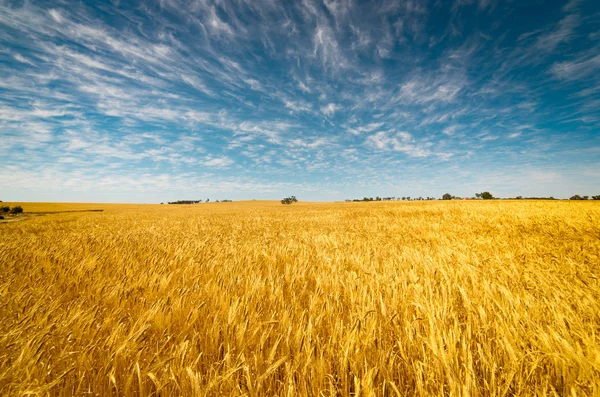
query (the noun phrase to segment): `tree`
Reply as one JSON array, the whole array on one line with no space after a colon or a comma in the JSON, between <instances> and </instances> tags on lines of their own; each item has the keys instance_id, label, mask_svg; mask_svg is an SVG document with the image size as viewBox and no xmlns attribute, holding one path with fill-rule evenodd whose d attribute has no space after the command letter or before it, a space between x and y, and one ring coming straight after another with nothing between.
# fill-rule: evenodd
<instances>
[{"instance_id":1,"label":"tree","mask_svg":"<svg viewBox=\"0 0 600 397\"><path fill-rule=\"evenodd\" d=\"M4 213L8 213L10 211L10 207L8 206L4 206L0 207L0 212Z\"/></svg>"},{"instance_id":2,"label":"tree","mask_svg":"<svg viewBox=\"0 0 600 397\"><path fill-rule=\"evenodd\" d=\"M570 197L570 200L583 200L583 196L582 198L581 196L577 194L575 195Z\"/></svg>"},{"instance_id":3,"label":"tree","mask_svg":"<svg viewBox=\"0 0 600 397\"><path fill-rule=\"evenodd\" d=\"M297 198L295 196L291 196L283 199L281 201L282 204L287 204L289 205L293 203L298 202Z\"/></svg>"},{"instance_id":4,"label":"tree","mask_svg":"<svg viewBox=\"0 0 600 397\"><path fill-rule=\"evenodd\" d=\"M20 206L15 206L10 209L10 211L12 214L16 214L23 213L23 208Z\"/></svg>"},{"instance_id":5,"label":"tree","mask_svg":"<svg viewBox=\"0 0 600 397\"><path fill-rule=\"evenodd\" d=\"M443 200L450 200L452 199L452 195L449 193L445 193L442 197Z\"/></svg>"},{"instance_id":6,"label":"tree","mask_svg":"<svg viewBox=\"0 0 600 397\"><path fill-rule=\"evenodd\" d=\"M596 196L592 196L592 200L600 200L600 195L594 195Z\"/></svg>"},{"instance_id":7,"label":"tree","mask_svg":"<svg viewBox=\"0 0 600 397\"><path fill-rule=\"evenodd\" d=\"M477 193L474 195L478 198L486 200L489 200L494 198L493 196L490 192L486 191L481 193Z\"/></svg>"}]
</instances>

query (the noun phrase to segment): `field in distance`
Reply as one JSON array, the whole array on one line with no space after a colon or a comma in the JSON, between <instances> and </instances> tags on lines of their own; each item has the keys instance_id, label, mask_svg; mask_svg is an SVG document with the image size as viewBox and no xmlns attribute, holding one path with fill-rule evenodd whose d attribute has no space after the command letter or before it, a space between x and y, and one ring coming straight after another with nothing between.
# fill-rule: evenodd
<instances>
[{"instance_id":1,"label":"field in distance","mask_svg":"<svg viewBox=\"0 0 600 397\"><path fill-rule=\"evenodd\" d=\"M600 204L593 202L551 201L437 201L433 202L311 203L246 202L185 205L153 205L6 203L23 206L26 213L100 209L104 212L65 212L0 224L0 395L119 395L193 396L210 395L304 395L309 396L360 395L600 395Z\"/></svg>"}]
</instances>

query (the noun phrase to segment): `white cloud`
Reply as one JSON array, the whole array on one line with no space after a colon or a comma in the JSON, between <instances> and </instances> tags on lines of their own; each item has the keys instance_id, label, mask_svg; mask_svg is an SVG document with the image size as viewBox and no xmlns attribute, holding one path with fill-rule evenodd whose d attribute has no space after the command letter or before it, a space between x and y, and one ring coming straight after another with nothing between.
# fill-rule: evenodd
<instances>
[{"instance_id":1,"label":"white cloud","mask_svg":"<svg viewBox=\"0 0 600 397\"><path fill-rule=\"evenodd\" d=\"M230 25L220 19L216 12L215 7L210 7L208 14L207 28L214 34L224 34L229 36L233 36L234 32Z\"/></svg>"},{"instance_id":2,"label":"white cloud","mask_svg":"<svg viewBox=\"0 0 600 397\"><path fill-rule=\"evenodd\" d=\"M302 91L306 93L308 93L312 92L310 88L303 82L302 81L298 81L298 88Z\"/></svg>"},{"instance_id":3,"label":"white cloud","mask_svg":"<svg viewBox=\"0 0 600 397\"><path fill-rule=\"evenodd\" d=\"M569 2L563 6L562 10L565 12L571 12L577 9L582 0L569 0Z\"/></svg>"},{"instance_id":4,"label":"white cloud","mask_svg":"<svg viewBox=\"0 0 600 397\"><path fill-rule=\"evenodd\" d=\"M291 128L292 124L281 122L275 122L265 121L256 123L246 121L248 122L243 122L237 125L228 125L227 128L235 131L235 135L245 135L253 139L259 138L264 139L268 142L274 144L282 144L283 141L282 134Z\"/></svg>"},{"instance_id":5,"label":"white cloud","mask_svg":"<svg viewBox=\"0 0 600 397\"><path fill-rule=\"evenodd\" d=\"M568 42L572 39L575 28L579 26L580 20L578 16L574 14L569 14L560 21L557 28L549 32L543 34L539 36L535 44L535 49L547 52L552 52L559 44Z\"/></svg>"},{"instance_id":6,"label":"white cloud","mask_svg":"<svg viewBox=\"0 0 600 397\"><path fill-rule=\"evenodd\" d=\"M5 106L3 108L0 104L0 120L9 121L31 121L35 119L48 119L67 116L82 116L79 112L73 110L71 106L64 106L52 105L41 102L37 102L33 103L33 107L21 108L17 108Z\"/></svg>"},{"instance_id":7,"label":"white cloud","mask_svg":"<svg viewBox=\"0 0 600 397\"><path fill-rule=\"evenodd\" d=\"M330 117L334 115L335 113L341 109L341 107L340 106L333 103L330 103L320 108L321 113L322 113Z\"/></svg>"},{"instance_id":8,"label":"white cloud","mask_svg":"<svg viewBox=\"0 0 600 397\"><path fill-rule=\"evenodd\" d=\"M465 83L462 77L454 76L439 76L432 79L422 76L416 76L401 85L399 92L395 99L395 102L419 104L425 104L431 102L439 102L446 103L455 101L458 97L458 95L465 86Z\"/></svg>"},{"instance_id":9,"label":"white cloud","mask_svg":"<svg viewBox=\"0 0 600 397\"><path fill-rule=\"evenodd\" d=\"M60 24L64 22L61 12L55 9L52 9L48 11L52 18L55 22Z\"/></svg>"},{"instance_id":10,"label":"white cloud","mask_svg":"<svg viewBox=\"0 0 600 397\"><path fill-rule=\"evenodd\" d=\"M210 158L202 162L203 165L210 167L222 168L227 167L235 163L232 159L222 156L224 157L220 157Z\"/></svg>"},{"instance_id":11,"label":"white cloud","mask_svg":"<svg viewBox=\"0 0 600 397\"><path fill-rule=\"evenodd\" d=\"M321 147L330 145L332 143L330 139L324 138L318 138L311 141L304 140L300 139L294 139L289 142L289 145L293 147L299 147L311 149L315 149Z\"/></svg>"},{"instance_id":12,"label":"white cloud","mask_svg":"<svg viewBox=\"0 0 600 397\"><path fill-rule=\"evenodd\" d=\"M592 74L600 72L600 54L593 56L585 55L573 61L567 61L554 63L551 68L550 71L558 78L566 80L580 80Z\"/></svg>"},{"instance_id":13,"label":"white cloud","mask_svg":"<svg viewBox=\"0 0 600 397\"><path fill-rule=\"evenodd\" d=\"M264 93L265 89L262 84L258 81L254 79L250 78L246 78L242 80L251 88L256 91L260 91Z\"/></svg>"},{"instance_id":14,"label":"white cloud","mask_svg":"<svg viewBox=\"0 0 600 397\"><path fill-rule=\"evenodd\" d=\"M332 29L323 20L318 20L313 37L313 57L319 57L322 63L328 67L332 71L345 68L348 63L341 50L338 42Z\"/></svg>"},{"instance_id":15,"label":"white cloud","mask_svg":"<svg viewBox=\"0 0 600 397\"><path fill-rule=\"evenodd\" d=\"M206 94L207 95L212 96L214 95L212 91L211 90L207 88L206 84L197 77L196 76L182 75L181 78L184 82L197 90Z\"/></svg>"},{"instance_id":16,"label":"white cloud","mask_svg":"<svg viewBox=\"0 0 600 397\"><path fill-rule=\"evenodd\" d=\"M312 107L309 103L303 102L298 102L290 100L285 100L284 103L285 103L285 107L292 110L292 111L299 112L308 112L312 111Z\"/></svg>"},{"instance_id":17,"label":"white cloud","mask_svg":"<svg viewBox=\"0 0 600 397\"><path fill-rule=\"evenodd\" d=\"M400 152L412 157L418 158L421 157L427 157L431 155L431 151L425 147L415 144L411 134L407 132L384 131L380 131L368 137L366 141L367 145L377 149Z\"/></svg>"},{"instance_id":18,"label":"white cloud","mask_svg":"<svg viewBox=\"0 0 600 397\"><path fill-rule=\"evenodd\" d=\"M453 135L459 127L460 126L454 125L452 125L447 127L442 130L442 133L449 136Z\"/></svg>"},{"instance_id":19,"label":"white cloud","mask_svg":"<svg viewBox=\"0 0 600 397\"><path fill-rule=\"evenodd\" d=\"M13 56L16 61L23 63L28 64L32 66L36 66L36 64L32 61L19 54L14 54Z\"/></svg>"},{"instance_id":20,"label":"white cloud","mask_svg":"<svg viewBox=\"0 0 600 397\"><path fill-rule=\"evenodd\" d=\"M355 135L358 135L362 133L366 133L371 132L383 126L386 123L380 122L376 122L378 123L370 123L363 126L353 128L349 128L348 131L349 132Z\"/></svg>"}]
</instances>

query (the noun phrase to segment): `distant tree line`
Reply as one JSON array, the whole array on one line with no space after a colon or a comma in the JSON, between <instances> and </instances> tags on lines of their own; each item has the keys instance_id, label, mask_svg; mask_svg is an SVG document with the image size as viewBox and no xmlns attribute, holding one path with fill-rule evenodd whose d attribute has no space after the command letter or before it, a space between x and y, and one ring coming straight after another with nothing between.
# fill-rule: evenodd
<instances>
[{"instance_id":1,"label":"distant tree line","mask_svg":"<svg viewBox=\"0 0 600 397\"><path fill-rule=\"evenodd\" d=\"M490 200L499 199L495 197L494 198L493 194L488 191L486 191L479 193L474 193L476 194L472 197L463 197L455 196L449 193L445 193L442 197L441 199L444 200L479 200L477 199L486 200Z\"/></svg>"},{"instance_id":2,"label":"distant tree line","mask_svg":"<svg viewBox=\"0 0 600 397\"><path fill-rule=\"evenodd\" d=\"M505 198L498 198L493 196L488 190L480 193L475 193L474 197L463 197L455 196L449 193L443 194L440 200L556 200L553 196L545 197L525 197L521 196ZM418 197L414 198L409 196L395 197L396 196L388 197L365 197L361 199L346 199L345 202L360 202L383 201L412 201L433 200L437 199L433 197ZM590 196L585 196L575 195L569 198L572 200L600 200L600 195Z\"/></svg>"},{"instance_id":3,"label":"distant tree line","mask_svg":"<svg viewBox=\"0 0 600 397\"><path fill-rule=\"evenodd\" d=\"M364 197L361 199L346 199L345 202L360 202L383 201L416 201L435 200L435 197L425 197L427 198L420 197L416 198L412 198L408 196L404 197L394 197L396 196L388 197L380 197L378 196L374 198L372 197Z\"/></svg>"},{"instance_id":4,"label":"distant tree line","mask_svg":"<svg viewBox=\"0 0 600 397\"><path fill-rule=\"evenodd\" d=\"M8 206L1 206L0 209L0 219L4 219L4 214L8 214L9 213L13 215L17 215L23 213L24 211L22 207L20 206L13 206L12 208Z\"/></svg>"},{"instance_id":5,"label":"distant tree line","mask_svg":"<svg viewBox=\"0 0 600 397\"><path fill-rule=\"evenodd\" d=\"M590 196L585 196L587 195L581 196L577 194L575 195L570 197L570 200L588 200L590 199ZM593 195L595 196L591 196L591 199L594 200L600 200L600 195Z\"/></svg>"},{"instance_id":6,"label":"distant tree line","mask_svg":"<svg viewBox=\"0 0 600 397\"><path fill-rule=\"evenodd\" d=\"M553 196L545 197L528 197L518 196L513 198L509 198L507 199L524 200L556 200Z\"/></svg>"},{"instance_id":7,"label":"distant tree line","mask_svg":"<svg viewBox=\"0 0 600 397\"><path fill-rule=\"evenodd\" d=\"M210 201L210 199L208 197L205 201L201 200L179 200L171 202L168 202L168 204L196 204L204 202L209 203ZM214 202L233 202L233 200L223 199L221 200L217 200ZM160 203L163 204L165 203Z\"/></svg>"}]
</instances>

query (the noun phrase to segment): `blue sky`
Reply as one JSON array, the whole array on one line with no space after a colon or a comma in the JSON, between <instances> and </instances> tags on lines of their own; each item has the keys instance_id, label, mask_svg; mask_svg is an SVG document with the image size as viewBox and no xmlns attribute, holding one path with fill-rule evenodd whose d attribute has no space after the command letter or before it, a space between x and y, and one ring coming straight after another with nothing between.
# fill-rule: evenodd
<instances>
[{"instance_id":1,"label":"blue sky","mask_svg":"<svg viewBox=\"0 0 600 397\"><path fill-rule=\"evenodd\" d=\"M497 196L542 196L568 197L573 194L600 194L600 4L596 0L568 1L517 0L391 1L364 2L340 0L279 2L274 0L198 1L0 1L0 200L59 201L157 202L180 199L276 199L292 194L303 200L332 200L368 196L440 196L446 192L465 197L487 189Z\"/></svg>"}]
</instances>

